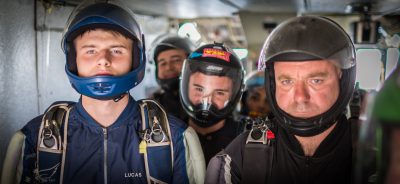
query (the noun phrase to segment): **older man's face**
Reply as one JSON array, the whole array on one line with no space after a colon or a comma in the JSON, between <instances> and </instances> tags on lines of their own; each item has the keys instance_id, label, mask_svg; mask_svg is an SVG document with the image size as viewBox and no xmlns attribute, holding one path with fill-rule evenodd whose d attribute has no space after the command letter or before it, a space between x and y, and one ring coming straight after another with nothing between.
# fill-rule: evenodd
<instances>
[{"instance_id":1,"label":"older man's face","mask_svg":"<svg viewBox=\"0 0 400 184\"><path fill-rule=\"evenodd\" d=\"M319 115L327 111L337 100L339 93L339 84L341 72L331 62L324 60L320 60L316 61L303 61L299 62L287 61L280 61L274 63L276 90L276 100L279 107L289 115L300 118L308 118Z\"/></svg>"}]
</instances>

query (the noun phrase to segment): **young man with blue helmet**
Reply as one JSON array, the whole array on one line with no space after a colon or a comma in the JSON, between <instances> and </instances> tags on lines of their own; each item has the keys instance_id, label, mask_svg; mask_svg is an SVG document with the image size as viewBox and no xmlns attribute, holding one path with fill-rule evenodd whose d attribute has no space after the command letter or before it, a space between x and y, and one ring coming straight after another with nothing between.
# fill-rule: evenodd
<instances>
[{"instance_id":1,"label":"young man with blue helmet","mask_svg":"<svg viewBox=\"0 0 400 184\"><path fill-rule=\"evenodd\" d=\"M56 103L49 107L45 114L34 118L18 132L14 136L10 144L5 165L8 171L2 173L2 183L186 183L203 183L205 167L200 145L195 132L183 122L172 116L167 116L164 110L155 102L148 100L136 101L129 95L128 91L140 83L144 77L145 59L144 37L132 13L118 5L108 2L86 4L79 7L70 17L63 37L62 46L67 58L65 70L72 86L82 96L77 103Z\"/></svg>"}]
</instances>

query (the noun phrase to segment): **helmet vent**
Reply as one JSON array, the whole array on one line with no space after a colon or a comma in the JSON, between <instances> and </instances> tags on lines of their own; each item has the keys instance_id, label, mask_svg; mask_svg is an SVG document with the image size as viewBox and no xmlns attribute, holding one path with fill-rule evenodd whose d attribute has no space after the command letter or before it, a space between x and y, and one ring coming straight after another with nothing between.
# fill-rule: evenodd
<instances>
[{"instance_id":1,"label":"helmet vent","mask_svg":"<svg viewBox=\"0 0 400 184\"><path fill-rule=\"evenodd\" d=\"M105 93L109 92L112 88L112 85L109 83L94 83L91 85L90 86L92 90L93 91L97 93Z\"/></svg>"}]
</instances>

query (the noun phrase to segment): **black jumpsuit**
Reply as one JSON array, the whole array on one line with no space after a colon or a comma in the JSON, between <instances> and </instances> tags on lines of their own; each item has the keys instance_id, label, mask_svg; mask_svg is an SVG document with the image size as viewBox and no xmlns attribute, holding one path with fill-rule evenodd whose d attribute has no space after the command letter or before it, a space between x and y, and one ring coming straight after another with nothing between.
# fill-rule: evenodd
<instances>
[{"instance_id":1,"label":"black jumpsuit","mask_svg":"<svg viewBox=\"0 0 400 184\"><path fill-rule=\"evenodd\" d=\"M271 174L268 183L273 184L330 184L342 184L351 183L352 169L352 148L351 125L343 114L339 119L337 125L328 136L323 140L313 156L305 156L300 144L294 136L278 125L272 130L275 134L274 153ZM240 183L241 180L244 148L248 132L240 135L226 148L225 153L219 154L210 161L207 172L206 183ZM253 171L256 172L266 172L264 171Z\"/></svg>"}]
</instances>

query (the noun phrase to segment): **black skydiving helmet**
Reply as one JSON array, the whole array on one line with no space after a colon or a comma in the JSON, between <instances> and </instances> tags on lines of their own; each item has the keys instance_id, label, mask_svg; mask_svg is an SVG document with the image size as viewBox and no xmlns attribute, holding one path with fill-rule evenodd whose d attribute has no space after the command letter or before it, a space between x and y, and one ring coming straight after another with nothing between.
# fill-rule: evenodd
<instances>
[{"instance_id":1,"label":"black skydiving helmet","mask_svg":"<svg viewBox=\"0 0 400 184\"><path fill-rule=\"evenodd\" d=\"M226 118L233 111L243 92L243 86L244 70L242 65L237 56L227 47L220 43L213 44L208 44L201 47L194 51L184 63L180 85L180 98L184 109L197 125L203 127L209 127Z\"/></svg>"},{"instance_id":2,"label":"black skydiving helmet","mask_svg":"<svg viewBox=\"0 0 400 184\"><path fill-rule=\"evenodd\" d=\"M355 83L356 69L355 51L353 43L343 29L333 21L326 18L314 16L304 16L290 19L280 24L268 37L263 46L258 63L259 70L265 70L265 83L268 100L275 116L280 124L291 133L302 136L311 136L316 135L324 131L336 122L338 117L345 112L346 107L353 93ZM291 61L295 62L304 61L309 61L312 60L326 60L332 62L335 66L340 67L342 73L340 81L340 92L338 98L334 104L330 109L323 113L314 117L304 119L291 116L278 107L275 95L276 90L275 87L274 62L281 61Z\"/></svg>"},{"instance_id":3,"label":"black skydiving helmet","mask_svg":"<svg viewBox=\"0 0 400 184\"><path fill-rule=\"evenodd\" d=\"M187 57L195 48L194 44L187 38L179 37L181 36L171 35L167 35L153 47L152 55L151 59L152 58L155 64L156 69L155 73L156 79L161 88L166 91L177 90L179 86L179 77L167 79L159 79L158 76L158 65L157 59L159 54L162 52L173 49L182 49L186 54Z\"/></svg>"},{"instance_id":4,"label":"black skydiving helmet","mask_svg":"<svg viewBox=\"0 0 400 184\"><path fill-rule=\"evenodd\" d=\"M145 48L144 37L132 11L124 8L125 6L118 1L109 1L102 3L98 3L101 1L87 0L82 3L72 12L70 16L63 34L62 47L67 59L65 69L70 82L73 88L80 94L101 100L107 100L112 99L116 100L120 99L122 95L137 85L143 80L145 69ZM133 40L132 53L132 70L126 74L119 76L104 76L82 77L77 75L76 50L73 42L76 37L88 30L96 29L98 28L115 31Z\"/></svg>"}]
</instances>

